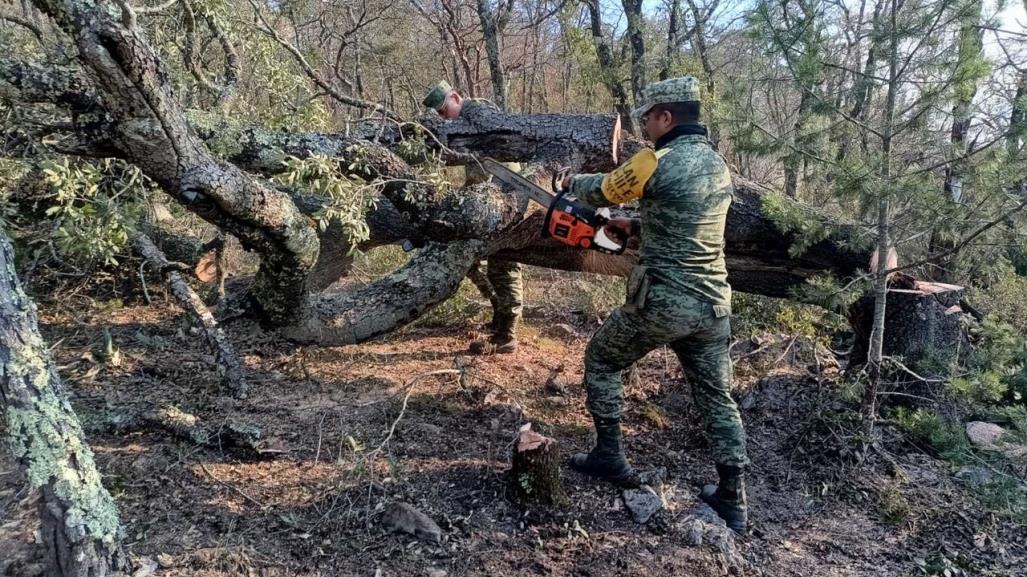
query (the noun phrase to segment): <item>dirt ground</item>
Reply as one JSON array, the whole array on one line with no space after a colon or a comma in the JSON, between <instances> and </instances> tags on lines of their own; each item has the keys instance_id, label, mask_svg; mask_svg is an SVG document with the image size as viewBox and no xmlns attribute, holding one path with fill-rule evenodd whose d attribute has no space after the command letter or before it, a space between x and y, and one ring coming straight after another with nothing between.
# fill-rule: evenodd
<instances>
[{"instance_id":1,"label":"dirt ground","mask_svg":"<svg viewBox=\"0 0 1027 577\"><path fill-rule=\"evenodd\" d=\"M580 384L582 352L593 324L561 308L530 308L519 351L511 355L476 357L466 355L467 342L479 334L469 322L415 327L368 344L331 348L290 346L245 320L227 326L247 369L252 393L243 401L222 394L209 354L180 311L151 286L155 305L98 303L82 296L40 301L43 328L88 434L107 486L119 505L129 552L160 576L463 576L486 575L604 576L721 575L729 572L769 576L921 575L926 560L949 559L971 575L1027 575L1027 528L988 512L945 464L894 440L862 465L846 455L830 410L839 403L835 376L826 358L821 372L791 361L785 345L761 350L746 338L735 348L738 398L743 399L752 465L749 488L753 534L732 546L744 563L732 563L717 546L690 546L675 521L694 504L699 487L715 478L700 420L672 353L663 349L650 354L627 379L625 428L630 459L642 470L666 469L666 508L645 526L633 522L616 490L563 469L570 505L565 509L520 506L509 499L507 473L512 439L523 422L558 440L564 454L589 448L590 428ZM261 427L266 451L260 456L230 448L204 448L155 427L116 432L102 425L111 415L130 414L170 404L215 425L241 420ZM0 468L0 574L23 577L40 574L39 553L33 544L35 501L25 490L10 453L1 451ZM384 531L381 512L393 501L407 502L430 516L444 531L440 544ZM105 326L120 353L114 362L97 360Z\"/></svg>"}]
</instances>

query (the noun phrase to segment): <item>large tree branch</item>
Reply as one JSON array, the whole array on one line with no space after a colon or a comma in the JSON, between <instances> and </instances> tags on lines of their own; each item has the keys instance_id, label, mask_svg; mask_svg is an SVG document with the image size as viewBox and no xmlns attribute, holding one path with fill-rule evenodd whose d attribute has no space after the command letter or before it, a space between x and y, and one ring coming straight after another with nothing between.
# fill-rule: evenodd
<instances>
[{"instance_id":1,"label":"large tree branch","mask_svg":"<svg viewBox=\"0 0 1027 577\"><path fill-rule=\"evenodd\" d=\"M190 128L185 114L174 95L160 62L138 30L114 18L108 4L99 5L73 0L38 0L37 5L74 39L80 58L110 122L108 137L123 158L134 163L178 200L203 218L238 237L246 248L261 252L262 260L253 295L271 322L283 323L297 312L303 299L305 276L316 260L318 245L317 237L311 222L298 211L288 196L266 186L232 166L220 163Z\"/></svg>"},{"instance_id":2,"label":"large tree branch","mask_svg":"<svg viewBox=\"0 0 1027 577\"><path fill-rule=\"evenodd\" d=\"M281 329L286 338L300 342L313 342L324 345L354 344L390 332L411 322L452 295L473 266L487 253L485 242L470 240L429 246L413 257L407 265L366 287L348 293L311 296L311 301L306 308L307 316L297 324Z\"/></svg>"}]
</instances>

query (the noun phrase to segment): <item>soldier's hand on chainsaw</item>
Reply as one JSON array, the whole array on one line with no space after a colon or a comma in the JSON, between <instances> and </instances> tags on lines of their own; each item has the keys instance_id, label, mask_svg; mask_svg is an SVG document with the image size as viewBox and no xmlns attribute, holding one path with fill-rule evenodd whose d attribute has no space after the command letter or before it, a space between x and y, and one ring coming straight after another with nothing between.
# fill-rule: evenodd
<instances>
[{"instance_id":1,"label":"soldier's hand on chainsaw","mask_svg":"<svg viewBox=\"0 0 1027 577\"><path fill-rule=\"evenodd\" d=\"M611 219L605 224L604 229L607 235L614 238L629 239L634 233L631 219L622 217L621 217Z\"/></svg>"},{"instance_id":2,"label":"soldier's hand on chainsaw","mask_svg":"<svg viewBox=\"0 0 1027 577\"><path fill-rule=\"evenodd\" d=\"M575 175L568 172L563 171L567 169L561 169L562 174L560 176L562 177L560 181L560 190L569 190L572 180Z\"/></svg>"}]
</instances>

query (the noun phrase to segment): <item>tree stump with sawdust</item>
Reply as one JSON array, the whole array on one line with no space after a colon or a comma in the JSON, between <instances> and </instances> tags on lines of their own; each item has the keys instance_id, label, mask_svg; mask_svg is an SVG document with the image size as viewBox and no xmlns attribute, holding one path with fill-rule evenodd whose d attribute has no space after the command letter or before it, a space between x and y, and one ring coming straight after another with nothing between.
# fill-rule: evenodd
<instances>
[{"instance_id":1,"label":"tree stump with sawdust","mask_svg":"<svg viewBox=\"0 0 1027 577\"><path fill-rule=\"evenodd\" d=\"M967 318L973 314L964 301L964 287L936 282L918 281L907 275L897 275L888 285L883 355L898 359L909 371L900 369L893 379L900 382L928 384L924 379L933 380L943 376L949 366L958 361L969 349ZM874 298L869 294L855 303L848 312L855 336L855 341L849 363L850 368L864 365L867 360L867 347L873 323ZM932 398L937 391L920 390Z\"/></svg>"},{"instance_id":2,"label":"tree stump with sawdust","mask_svg":"<svg viewBox=\"0 0 1027 577\"><path fill-rule=\"evenodd\" d=\"M513 492L519 502L525 503L564 506L570 503L560 476L560 452L558 442L531 430L530 423L521 428L514 443L510 481Z\"/></svg>"}]
</instances>

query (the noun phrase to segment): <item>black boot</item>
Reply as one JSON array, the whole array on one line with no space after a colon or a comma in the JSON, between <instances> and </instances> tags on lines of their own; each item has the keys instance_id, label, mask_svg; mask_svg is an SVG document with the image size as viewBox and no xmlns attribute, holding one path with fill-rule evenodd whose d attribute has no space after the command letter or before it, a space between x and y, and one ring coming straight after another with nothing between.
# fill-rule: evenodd
<instances>
[{"instance_id":1,"label":"black boot","mask_svg":"<svg viewBox=\"0 0 1027 577\"><path fill-rule=\"evenodd\" d=\"M740 535L745 535L747 531L747 506L743 467L717 464L716 466L719 476L719 484L704 487L700 496L726 523L728 527Z\"/></svg>"},{"instance_id":2,"label":"black boot","mask_svg":"<svg viewBox=\"0 0 1027 577\"><path fill-rule=\"evenodd\" d=\"M622 487L633 488L640 486L640 481L625 457L622 445L622 433L619 419L613 419L593 417L597 435L597 442L595 448L588 454L579 453L572 456L569 463L574 470L615 484Z\"/></svg>"},{"instance_id":3,"label":"black boot","mask_svg":"<svg viewBox=\"0 0 1027 577\"><path fill-rule=\"evenodd\" d=\"M505 354L515 352L518 346L518 342L515 333L519 318L514 315L495 313L490 324L492 333L487 339L473 341L468 348L472 354Z\"/></svg>"}]
</instances>

